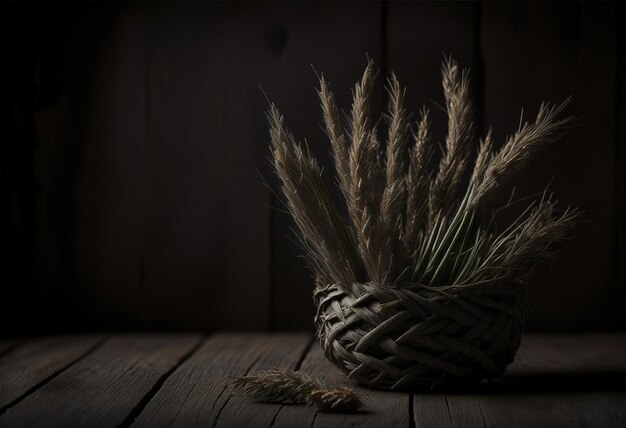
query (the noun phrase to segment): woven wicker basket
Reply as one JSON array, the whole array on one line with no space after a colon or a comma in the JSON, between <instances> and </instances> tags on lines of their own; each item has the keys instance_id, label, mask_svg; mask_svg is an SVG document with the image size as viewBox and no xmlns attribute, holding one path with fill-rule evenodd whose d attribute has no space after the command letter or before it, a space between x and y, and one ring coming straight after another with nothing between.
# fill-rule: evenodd
<instances>
[{"instance_id":1,"label":"woven wicker basket","mask_svg":"<svg viewBox=\"0 0 626 428\"><path fill-rule=\"evenodd\" d=\"M304 144L299 144L285 128L283 117L272 104L268 115L274 165L288 209L296 223L298 237L317 282L314 294L317 332L326 357L352 379L368 386L387 389L446 387L498 377L513 359L519 345L527 311L526 284L535 266L553 259L552 243L563 240L576 222L577 209L556 212L556 202L547 191L504 230L494 225L499 209L492 206L509 181L524 168L534 153L558 137L558 132L570 119L557 119L565 105L542 104L533 123L524 121L503 146L495 151L490 130L472 154L473 132L468 73L449 58L442 65L442 82L448 117L448 131L442 156L435 170L429 162L434 152L427 110L423 110L415 132L404 109L404 91L393 74L388 83L387 139L380 143L376 123L369 120L369 98L373 85L372 62L368 64L360 82L355 85L348 127L344 125L332 93L322 76L319 94L327 132L332 148L338 185L346 207L336 204L322 177L322 169Z\"/></svg>"},{"instance_id":2,"label":"woven wicker basket","mask_svg":"<svg viewBox=\"0 0 626 428\"><path fill-rule=\"evenodd\" d=\"M429 287L413 284L391 286L354 283L349 291L334 285L323 287L318 284L314 296L317 309L315 320L321 345L327 358L355 381L375 388L392 389L423 387L436 388L497 377L513 359L519 345L526 315L527 301L525 285L521 282L516 284L493 283L470 286Z\"/></svg>"}]
</instances>

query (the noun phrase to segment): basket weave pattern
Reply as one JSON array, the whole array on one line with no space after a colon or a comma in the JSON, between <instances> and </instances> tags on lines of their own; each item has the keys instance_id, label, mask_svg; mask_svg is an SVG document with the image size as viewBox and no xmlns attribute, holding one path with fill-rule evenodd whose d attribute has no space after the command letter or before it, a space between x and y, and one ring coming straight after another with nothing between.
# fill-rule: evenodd
<instances>
[{"instance_id":1,"label":"basket weave pattern","mask_svg":"<svg viewBox=\"0 0 626 428\"><path fill-rule=\"evenodd\" d=\"M377 388L394 389L417 387L437 387L498 377L512 360L519 345L526 314L527 302L525 285L521 282L510 284L493 283L470 286L431 287L416 285L393 286L355 283L349 292L335 285L317 287L314 295L317 311L315 319L319 340L327 358L355 381Z\"/></svg>"}]
</instances>

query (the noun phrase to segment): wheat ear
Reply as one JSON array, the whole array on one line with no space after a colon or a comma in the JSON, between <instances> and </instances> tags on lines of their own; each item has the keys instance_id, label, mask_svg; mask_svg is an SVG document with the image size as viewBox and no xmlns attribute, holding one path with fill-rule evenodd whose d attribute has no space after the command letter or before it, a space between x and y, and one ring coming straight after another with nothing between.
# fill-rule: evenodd
<instances>
[{"instance_id":1,"label":"wheat ear","mask_svg":"<svg viewBox=\"0 0 626 428\"><path fill-rule=\"evenodd\" d=\"M407 200L404 237L405 250L408 257L412 259L416 257L416 252L426 221L428 206L428 196L431 173L429 167L433 152L431 141L429 113L427 109L423 107L420 119L417 125L417 130L413 135L414 143L410 151L409 167L406 174L407 192Z\"/></svg>"},{"instance_id":2,"label":"wheat ear","mask_svg":"<svg viewBox=\"0 0 626 428\"><path fill-rule=\"evenodd\" d=\"M354 226L360 252L362 260L368 275L371 280L380 284L385 283L388 278L392 255L388 250L386 242L387 237L382 234L378 224L379 208L382 192L380 185L382 179L379 161L380 155L380 147L375 130L371 128L369 116L369 100L373 86L372 61L367 66L360 82L355 85L351 112L351 144L349 152L350 180L350 188L346 199L349 215Z\"/></svg>"},{"instance_id":3,"label":"wheat ear","mask_svg":"<svg viewBox=\"0 0 626 428\"><path fill-rule=\"evenodd\" d=\"M312 378L301 372L285 369L271 369L263 371L259 371L251 375L228 379L235 392L243 393L254 400L277 403L294 403L312 405L325 412L353 412L364 406L356 392L348 388L325 388L320 381Z\"/></svg>"},{"instance_id":4,"label":"wheat ear","mask_svg":"<svg viewBox=\"0 0 626 428\"><path fill-rule=\"evenodd\" d=\"M458 64L449 57L444 63L442 70L442 81L448 117L448 130L445 147L445 151L436 175L431 185L429 195L429 225L431 229L440 218L450 216L454 213L455 203L461 189L462 178L467 166L470 152L470 140L472 128L472 110L469 95L468 70L460 70Z\"/></svg>"},{"instance_id":5,"label":"wheat ear","mask_svg":"<svg viewBox=\"0 0 626 428\"><path fill-rule=\"evenodd\" d=\"M322 181L321 170L316 161L310 157L286 130L283 125L283 118L274 105L271 105L269 115L272 150L275 170L282 182L282 189L288 207L300 232L301 241L310 257L309 262L316 275L332 282L348 285L360 277L360 261L351 235L327 191Z\"/></svg>"}]
</instances>

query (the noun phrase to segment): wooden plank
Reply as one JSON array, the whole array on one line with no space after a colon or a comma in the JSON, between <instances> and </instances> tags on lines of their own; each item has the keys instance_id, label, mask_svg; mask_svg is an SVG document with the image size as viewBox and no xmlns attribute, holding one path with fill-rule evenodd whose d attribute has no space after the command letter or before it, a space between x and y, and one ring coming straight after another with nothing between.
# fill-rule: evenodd
<instances>
[{"instance_id":1,"label":"wooden plank","mask_svg":"<svg viewBox=\"0 0 626 428\"><path fill-rule=\"evenodd\" d=\"M616 35L616 48L617 54L616 63L616 106L615 110L616 124L616 145L615 149L617 169L617 204L616 217L618 221L616 229L617 250L615 254L618 266L616 287L621 291L620 296L623 302L625 290L617 284L626 284L626 144L623 144L626 140L626 24L626 3L622 2L616 5L615 19ZM620 327L626 325L626 311L622 311L619 323Z\"/></svg>"},{"instance_id":2,"label":"wooden plank","mask_svg":"<svg viewBox=\"0 0 626 428\"><path fill-rule=\"evenodd\" d=\"M263 98L258 87L270 53L263 36L269 11L255 4L219 3L163 3L141 5L142 16L147 18L145 63L146 83L146 128L148 143L144 156L146 180L143 189L147 211L143 221L145 242L143 247L145 320L148 325L176 325L184 328L225 329L267 329L270 323L269 230L270 225L269 194L257 171L266 169L267 133L259 133L254 124L264 119Z\"/></svg>"},{"instance_id":3,"label":"wooden plank","mask_svg":"<svg viewBox=\"0 0 626 428\"><path fill-rule=\"evenodd\" d=\"M98 328L118 330L140 328L145 324L144 315L143 253L146 231L144 221L148 211L146 184L147 117L146 97L146 17L135 7L104 7L85 12L72 32L76 34L69 39L71 72L82 84L68 94L68 120L74 125L66 130L65 141L60 142L52 137L47 150L58 150L58 144L65 144L75 157L72 202L64 207L73 220L71 224L73 239L63 251L72 253L72 267L76 272L75 283L59 284L63 287L75 287L79 291L67 294L82 296L82 303L71 311L79 311ZM48 126L59 125L54 116L46 121ZM83 33L91 39L89 43L80 42ZM94 51L94 45L98 46L97 55L85 53ZM58 161L53 156L48 161Z\"/></svg>"},{"instance_id":4,"label":"wooden plank","mask_svg":"<svg viewBox=\"0 0 626 428\"><path fill-rule=\"evenodd\" d=\"M2 300L11 314L34 327L49 314L53 325L72 326L79 318L83 325L114 329L163 328L231 328L266 329L270 322L270 227L269 192L255 171L267 168L267 131L264 122L265 101L258 88L272 52L264 35L270 25L272 8L229 3L195 4L82 5L24 11L19 34L36 34L28 53L32 54L32 68L19 73L24 92L30 94L37 74L38 102L46 103L28 129L37 145L37 157L27 172L34 168L39 191L27 197L37 206L37 227L24 228L37 233L35 285L8 290L7 297L21 297L21 288L36 294L30 299L11 299L13 305L28 300L31 305L14 310ZM15 276L27 280L25 273Z\"/></svg>"},{"instance_id":5,"label":"wooden plank","mask_svg":"<svg viewBox=\"0 0 626 428\"><path fill-rule=\"evenodd\" d=\"M496 426L525 427L582 427L586 426L623 427L626 420L624 401L624 376L626 372L626 343L624 334L571 336L547 335L528 335L524 336L518 355L503 377L488 383L482 383L467 390L444 394L419 393L414 396L414 414L416 427L462 426L473 427Z\"/></svg>"},{"instance_id":6,"label":"wooden plank","mask_svg":"<svg viewBox=\"0 0 626 428\"><path fill-rule=\"evenodd\" d=\"M10 405L20 399L34 388L58 374L88 353L102 341L102 336L94 335L69 336L49 337L34 340L14 350L0 359L0 413L4 412ZM2 341L3 345L10 341Z\"/></svg>"},{"instance_id":7,"label":"wooden plank","mask_svg":"<svg viewBox=\"0 0 626 428\"><path fill-rule=\"evenodd\" d=\"M536 383L533 388L528 385L504 389L494 388L490 391L479 394L443 394L439 395L417 394L414 398L415 425L421 427L496 427L501 426L527 428L536 427L580 427L595 426L620 428L624 426L624 393L604 390L594 391L571 389L571 385L564 386L567 390L545 392L545 388L551 386L544 383Z\"/></svg>"},{"instance_id":8,"label":"wooden plank","mask_svg":"<svg viewBox=\"0 0 626 428\"><path fill-rule=\"evenodd\" d=\"M616 373L626 370L626 336L622 333L595 333L591 334L568 335L550 334L526 334L518 351L514 362L507 370L506 376L524 376L547 373L558 375L589 373Z\"/></svg>"},{"instance_id":9,"label":"wooden plank","mask_svg":"<svg viewBox=\"0 0 626 428\"><path fill-rule=\"evenodd\" d=\"M94 426L117 426L122 424L144 397L188 355L194 350L200 340L200 336L193 334L132 335L132 334L116 336L110 339L94 352L67 369L25 398L0 417L0 426L27 427L48 426L52 421L57 426L75 427Z\"/></svg>"},{"instance_id":10,"label":"wooden plank","mask_svg":"<svg viewBox=\"0 0 626 428\"><path fill-rule=\"evenodd\" d=\"M562 209L571 204L584 210L584 220L573 233L577 238L565 246L561 258L552 272L547 269L538 270L531 282L529 328L547 331L579 331L623 328L625 286L617 280L617 267L625 261L617 259L617 243L616 224L625 220L616 217L617 209L616 197L618 178L616 168L616 144L624 144L616 139L616 3L558 2L536 2L518 3L484 2L482 19L482 46L485 62L485 117L487 125L493 125L496 141L501 145L506 135L517 128L522 107L525 119L531 119L542 101L561 102L571 95L573 99L563 115L575 115L576 125L565 130L563 138L551 146L529 165L526 173L516 181L516 198L538 193L554 178L551 188L562 203ZM503 212L498 223L502 225L519 214L514 209Z\"/></svg>"},{"instance_id":11,"label":"wooden plank","mask_svg":"<svg viewBox=\"0 0 626 428\"><path fill-rule=\"evenodd\" d=\"M166 425L184 427L196 425L219 427L268 426L280 406L273 404L252 402L244 397L232 396L225 382L229 376L240 376L252 371L274 367L297 368L312 338L307 334L294 334L259 335L241 334L218 335L211 338L168 379L132 425L133 427Z\"/></svg>"},{"instance_id":12,"label":"wooden plank","mask_svg":"<svg viewBox=\"0 0 626 428\"><path fill-rule=\"evenodd\" d=\"M1 356L13 350L18 346L24 343L26 339L20 338L2 338L4 339L0 339L0 356Z\"/></svg>"},{"instance_id":13,"label":"wooden plank","mask_svg":"<svg viewBox=\"0 0 626 428\"><path fill-rule=\"evenodd\" d=\"M409 406L410 394L373 390L354 385L325 359L316 342L308 349L311 337L305 334L255 335L247 334L219 335L208 340L198 349L199 337L195 335L127 335L114 337L89 354L98 343L97 336L58 337L33 340L0 359L0 388L24 383L26 391L12 394L23 398L0 416L0 426L46 426L52 421L58 426L165 425L188 426L197 424L218 427L259 426L287 427L346 426L373 427L401 426L434 427L459 426L477 427L492 426L531 427L537 426L566 427L592 426L621 427L626 422L623 379L626 374L626 336L622 334L549 335L543 334L525 334L516 360L501 378L444 394L416 392ZM308 407L249 402L247 398L231 395L224 382L229 375L235 376L272 366L298 368L330 385L350 385L361 395L366 405L365 411L355 414L325 414ZM81 355L76 347L90 343ZM71 352L75 352L79 360L72 365Z\"/></svg>"},{"instance_id":14,"label":"wooden plank","mask_svg":"<svg viewBox=\"0 0 626 428\"><path fill-rule=\"evenodd\" d=\"M366 388L352 383L336 368L325 358L317 341L311 348L303 362L301 369L306 373L318 378L328 386L348 386L355 390L363 400L365 407L362 411L352 414L338 414L318 412L314 409L301 406L282 406L276 416L272 427L290 428L295 427L329 427L342 426L367 427L410 427L409 393L383 391Z\"/></svg>"},{"instance_id":15,"label":"wooden plank","mask_svg":"<svg viewBox=\"0 0 626 428\"><path fill-rule=\"evenodd\" d=\"M12 65L4 67L0 73L0 174L0 234L2 242L0 250L2 285L0 289L0 330L3 335L24 332L30 319L27 307L32 305L32 297L34 277L31 273L36 245L36 219L34 213L37 186L31 165L36 149L31 118L35 103L35 94L27 89L32 86L36 54L32 41L47 28L39 15L16 4L11 5L3 4L0 14L0 37L12 43L2 43L3 63Z\"/></svg>"},{"instance_id":16,"label":"wooden plank","mask_svg":"<svg viewBox=\"0 0 626 428\"><path fill-rule=\"evenodd\" d=\"M39 80L37 102L29 119L35 150L30 168L36 188L32 215L36 224L27 227L37 235L32 268L16 277L33 276L33 284L16 282L16 288L25 290L24 298L16 295L9 304L18 308L10 321L25 332L72 331L80 324L82 330L137 327L141 312L137 300L138 269L134 250L141 241L138 237L136 180L131 170L137 169L137 159L128 154L128 163L113 160L115 152L138 146L133 135L124 136L120 129L128 130L137 118L136 62L129 61L129 57L137 57L137 43L121 44L117 32L138 36L129 29L129 22L115 22L113 5L66 5L59 8L42 7L32 8L25 13L25 32L34 34L32 51L41 59L33 62L33 71L21 73L31 81L25 81L24 88L32 87L34 80ZM125 93L125 102L115 103L112 97ZM116 67L115 49L121 59Z\"/></svg>"},{"instance_id":17,"label":"wooden plank","mask_svg":"<svg viewBox=\"0 0 626 428\"><path fill-rule=\"evenodd\" d=\"M249 426L270 426L281 406L274 404L252 402L244 397L234 396L229 400L225 402L218 415L214 427L225 428L235 428ZM273 366L298 369L310 344L313 339L309 335L277 337L277 346L267 352L266 356L261 357L250 370L269 368Z\"/></svg>"}]
</instances>

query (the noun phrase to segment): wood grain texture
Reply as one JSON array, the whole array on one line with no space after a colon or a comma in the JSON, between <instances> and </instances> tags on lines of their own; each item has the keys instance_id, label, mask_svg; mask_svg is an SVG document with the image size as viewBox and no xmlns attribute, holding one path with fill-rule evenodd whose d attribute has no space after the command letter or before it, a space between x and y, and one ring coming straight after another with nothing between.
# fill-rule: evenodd
<instances>
[{"instance_id":1,"label":"wood grain texture","mask_svg":"<svg viewBox=\"0 0 626 428\"><path fill-rule=\"evenodd\" d=\"M13 143L24 148L15 167L32 177L33 191L18 197L34 208L25 222L12 215L33 238L24 250L9 244L17 258L29 259L33 269L20 271L17 264L3 272L2 325L7 330L42 333L58 331L87 331L103 327L137 327L140 312L136 293L139 271L135 258L137 242L137 217L133 209L138 199L135 175L131 167L137 160L133 151L138 134L135 130L137 99L133 79L137 77L136 61L127 60L137 52L137 43L121 46L119 37L112 36L116 5L57 5L29 8L14 5L15 10L2 13L7 22L3 29L19 31L14 35L15 52L19 52L23 69L11 71L22 74L24 95L29 109L16 123L25 126L28 143L12 137ZM137 33L122 22L120 32L136 39ZM111 161L128 146L128 158ZM123 102L116 102L116 96L127 96ZM119 49L119 58L113 51Z\"/></svg>"},{"instance_id":2,"label":"wood grain texture","mask_svg":"<svg viewBox=\"0 0 626 428\"><path fill-rule=\"evenodd\" d=\"M570 373L583 373L596 374L604 372L608 374L626 371L626 336L622 333L591 333L572 335L548 334L534 334L530 333L525 335L514 362L507 370L507 376L526 376L546 373L556 375L564 376Z\"/></svg>"},{"instance_id":3,"label":"wood grain texture","mask_svg":"<svg viewBox=\"0 0 626 428\"><path fill-rule=\"evenodd\" d=\"M13 350L17 347L24 343L27 339L13 338L2 338L4 339L0 339L0 356L12 351Z\"/></svg>"},{"instance_id":4,"label":"wood grain texture","mask_svg":"<svg viewBox=\"0 0 626 428\"><path fill-rule=\"evenodd\" d=\"M158 382L180 363L181 359L191 352L201 339L198 335L129 335L116 336L110 339L94 352L62 372L11 408L0 417L0 426L12 427L61 426L67 427L102 426L116 426L122 424L144 397ZM61 348L76 346L83 342L79 341L72 345L72 341Z\"/></svg>"},{"instance_id":5,"label":"wood grain texture","mask_svg":"<svg viewBox=\"0 0 626 428\"><path fill-rule=\"evenodd\" d=\"M626 334L583 334L579 335L525 334L515 361L503 376L495 380L442 393L423 392L392 392L368 389L352 383L325 359L318 344L307 334L217 334L204 341L196 334L142 335L120 334L112 337L99 346L97 336L52 337L33 340L0 358L0 396L4 399L6 390L18 398L0 417L0 426L182 426L238 427L247 426L292 428L348 426L363 427L587 427L623 427L626 420L624 377L626 373ZM355 414L323 414L312 407L252 402L246 397L232 395L225 382L228 378L271 367L299 369L331 386L350 386L362 397L366 408Z\"/></svg>"},{"instance_id":6,"label":"wood grain texture","mask_svg":"<svg viewBox=\"0 0 626 428\"><path fill-rule=\"evenodd\" d=\"M4 412L8 406L25 396L30 391L56 375L94 349L102 340L102 336L97 335L81 336L59 336L36 339L0 357L0 413Z\"/></svg>"},{"instance_id":7,"label":"wood grain texture","mask_svg":"<svg viewBox=\"0 0 626 428\"><path fill-rule=\"evenodd\" d=\"M70 253L70 264L75 272L74 283L70 283L85 304L71 307L71 312L83 311L83 318L96 325L92 328L137 329L144 323L143 252L145 244L146 195L148 136L146 128L147 110L145 65L147 16L138 13L137 7L121 8L104 7L100 25L91 30L85 21L74 32L89 36L89 43L72 42L74 49L70 55L72 79L83 83L76 88L70 87L66 119L72 123L81 123L80 127L66 129L66 150L73 159L72 174L74 200L63 207L70 220L66 226L74 236L73 242L66 242L63 251ZM88 67L81 67L83 54L92 60ZM51 112L40 112L39 121L44 123L46 114L54 114L54 107ZM45 146L54 146L59 142L54 138L45 142ZM85 18L94 20L91 10ZM50 204L57 197L66 197L52 194ZM96 54L90 52L90 46L94 46ZM54 171L56 164L47 166ZM44 162L52 159L41 156Z\"/></svg>"},{"instance_id":8,"label":"wood grain texture","mask_svg":"<svg viewBox=\"0 0 626 428\"><path fill-rule=\"evenodd\" d=\"M38 149L33 163L39 194L29 196L36 200L36 229L40 241L37 270L38 286L23 323L35 330L48 313L55 324L92 329L234 328L267 329L270 325L270 225L269 192L256 171L266 169L268 140L264 117L265 101L258 87L269 60L275 58L263 35L269 28L267 12L258 6L228 3L176 4L101 5L90 7L68 6L56 11L38 9L32 14L45 21L44 14L64 13L69 17L54 22L40 68L42 92L59 92L33 112ZM49 34L26 23L30 15L23 13L23 22L42 39ZM10 294L21 307L19 290ZM59 304L46 306L47 298ZM23 328L15 319L10 325Z\"/></svg>"},{"instance_id":9,"label":"wood grain texture","mask_svg":"<svg viewBox=\"0 0 626 428\"><path fill-rule=\"evenodd\" d=\"M152 326L200 327L213 330L223 328L264 330L270 327L270 230L269 191L263 184L256 170L265 171L268 141L255 125L263 119L263 98L258 87L271 54L262 37L265 26L265 12L253 4L221 3L160 3L142 6L141 14L147 16L145 63L146 132L149 143L144 155L146 180L142 189L145 201L143 264L144 272L142 287L145 307L145 324Z\"/></svg>"},{"instance_id":10,"label":"wood grain texture","mask_svg":"<svg viewBox=\"0 0 626 428\"><path fill-rule=\"evenodd\" d=\"M362 411L352 414L339 414L319 412L314 409L301 406L282 406L276 416L272 427L323 427L346 426L375 428L376 427L409 427L409 393L392 392L369 389L355 384L347 380L346 376L326 360L318 343L316 341L309 351L301 366L301 370L310 375L318 378L325 384L329 386L349 386L359 395L365 405Z\"/></svg>"},{"instance_id":11,"label":"wood grain texture","mask_svg":"<svg viewBox=\"0 0 626 428\"><path fill-rule=\"evenodd\" d=\"M279 405L252 402L245 397L233 396L227 386L226 381L229 376L241 376L252 371L276 367L297 368L312 338L307 334L295 334L260 335L240 334L218 335L211 338L169 378L135 421L132 427L168 425L184 427L196 425L218 427L270 426L274 414L279 410Z\"/></svg>"},{"instance_id":12,"label":"wood grain texture","mask_svg":"<svg viewBox=\"0 0 626 428\"><path fill-rule=\"evenodd\" d=\"M445 394L415 393L413 406L416 427L432 427L450 426L489 427L505 426L516 427L623 427L626 420L624 377L626 373L626 338L623 334L597 335L570 336L554 335L525 335L514 363L510 366L504 376L488 383L481 383L474 387Z\"/></svg>"},{"instance_id":13,"label":"wood grain texture","mask_svg":"<svg viewBox=\"0 0 626 428\"><path fill-rule=\"evenodd\" d=\"M1 171L2 286L0 290L0 329L6 334L135 329L311 329L311 280L298 247L289 241L291 219L272 207L282 208L262 182L257 170L277 189L268 161L267 103L259 84L286 116L286 124L318 157L332 188L331 164L314 88L318 81L311 64L331 81L341 107L349 106L351 86L362 72L368 55L382 68L373 102L376 115L385 103L380 84L392 69L407 88L407 107L414 112L423 104L431 106L436 145L444 139L445 127L439 69L444 52L472 69L478 128L494 125L498 144L518 125L520 107L530 116L543 98L558 101L574 96L568 111L579 119L575 127L532 164L517 186L516 196L535 194L555 175L553 187L564 205L571 203L586 213L554 274L538 272L531 290L530 329L574 331L624 328L624 218L624 5L607 2L344 3L290 2L36 4L1 3L0 15L7 67L2 70ZM502 223L516 215L502 212Z\"/></svg>"},{"instance_id":14,"label":"wood grain texture","mask_svg":"<svg viewBox=\"0 0 626 428\"><path fill-rule=\"evenodd\" d=\"M335 198L340 198L336 183L333 164L330 154L330 144L323 128L321 110L315 88L319 85L316 73L322 73L331 84L339 107L349 112L352 86L361 76L366 66L368 57L374 59L376 70L384 65L384 47L382 42L383 22L383 3L376 1L356 4L347 2L313 2L281 3L263 8L266 12L256 14L267 18L263 31L263 37L271 52L266 67L259 76L259 82L268 96L285 116L286 125L300 142L305 142L324 169L323 176L328 189ZM271 235L272 329L311 329L314 310L312 301L313 281L302 256L303 250L292 242L294 223L283 211L285 206L275 196L272 200L272 223ZM257 131L262 137L262 144L269 144L266 120L258 113L267 109L267 104L258 96L251 106L255 110ZM384 75L377 77L371 104L373 121L377 120L382 110ZM279 185L272 173L268 171L267 178L274 190L279 191Z\"/></svg>"},{"instance_id":15,"label":"wood grain texture","mask_svg":"<svg viewBox=\"0 0 626 428\"><path fill-rule=\"evenodd\" d=\"M574 232L576 239L564 246L562 257L551 272L547 269L537 271L531 283L529 294L530 303L529 328L547 331L620 329L624 328L624 284L618 282L617 269L625 261L617 259L617 222L624 223L624 218L617 218L617 197L616 146L625 142L616 140L616 35L615 3L507 3L485 2L483 6L481 43L484 57L485 85L485 122L494 126L494 138L501 145L506 135L516 129L520 120L520 109L524 107L524 119L531 119L543 100L559 103L571 96L572 100L564 114L575 116L575 124L564 132L563 138L551 146L529 165L526 173L516 181L516 198L539 193L554 178L551 187L561 202L562 209L572 204L584 211L583 221ZM496 223L503 224L517 216L516 210L506 210Z\"/></svg>"},{"instance_id":16,"label":"wood grain texture","mask_svg":"<svg viewBox=\"0 0 626 428\"><path fill-rule=\"evenodd\" d=\"M626 4L622 2L616 5L614 18L616 30L616 106L615 110L616 124L616 145L615 149L617 176L617 205L616 216L618 220L616 228L617 250L615 255L617 259L618 269L616 284L626 284L626 219L626 183L626 68ZM626 325L626 313L621 313L621 325Z\"/></svg>"}]
</instances>

